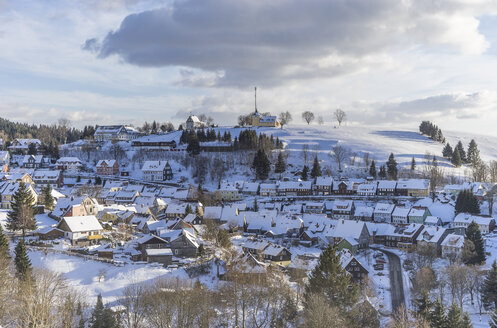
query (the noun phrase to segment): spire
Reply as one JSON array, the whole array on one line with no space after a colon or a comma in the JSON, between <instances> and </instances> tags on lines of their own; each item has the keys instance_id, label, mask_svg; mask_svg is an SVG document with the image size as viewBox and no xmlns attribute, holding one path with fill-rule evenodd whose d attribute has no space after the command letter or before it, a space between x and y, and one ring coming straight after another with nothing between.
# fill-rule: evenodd
<instances>
[{"instance_id":1,"label":"spire","mask_svg":"<svg viewBox=\"0 0 497 328\"><path fill-rule=\"evenodd\" d=\"M255 85L254 89L255 103L255 111L256 115L258 113L257 106L257 88Z\"/></svg>"}]
</instances>

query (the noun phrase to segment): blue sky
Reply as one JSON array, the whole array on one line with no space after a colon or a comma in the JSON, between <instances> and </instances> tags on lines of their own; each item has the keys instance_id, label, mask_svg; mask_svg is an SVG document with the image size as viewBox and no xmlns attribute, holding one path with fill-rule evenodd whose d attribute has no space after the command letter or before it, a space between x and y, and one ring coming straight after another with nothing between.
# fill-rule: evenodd
<instances>
[{"instance_id":1,"label":"blue sky","mask_svg":"<svg viewBox=\"0 0 497 328\"><path fill-rule=\"evenodd\" d=\"M155 0L54 0L46 1L0 0L0 116L17 121L51 123L62 117L70 119L74 125L116 123L140 124L145 120L181 122L190 112L211 115L221 124L235 124L237 116L253 109L253 86L258 85L259 109L276 114L287 110L293 113L294 122L301 122L300 113L309 109L331 122L333 110L340 107L348 113L348 124L362 124L416 127L421 120L431 120L446 130L462 130L495 135L497 95L497 17L497 4L491 0L455 0L451 1L399 0L309 0L304 7L299 0L256 1L250 0L159 1Z\"/></svg>"}]
</instances>

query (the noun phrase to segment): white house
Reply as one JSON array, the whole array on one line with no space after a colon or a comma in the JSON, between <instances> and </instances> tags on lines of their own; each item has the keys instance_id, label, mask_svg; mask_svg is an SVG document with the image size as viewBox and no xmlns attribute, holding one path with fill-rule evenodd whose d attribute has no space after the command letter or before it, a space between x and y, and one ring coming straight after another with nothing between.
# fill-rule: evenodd
<instances>
[{"instance_id":1,"label":"white house","mask_svg":"<svg viewBox=\"0 0 497 328\"><path fill-rule=\"evenodd\" d=\"M377 183L375 182L371 182L373 183L368 183L360 184L357 189L357 194L361 196L375 196L377 192Z\"/></svg>"},{"instance_id":2,"label":"white house","mask_svg":"<svg viewBox=\"0 0 497 328\"><path fill-rule=\"evenodd\" d=\"M395 206L394 204L382 203L377 203L373 213L374 217L374 221L380 223L386 222L389 223L392 221L392 214L394 210Z\"/></svg>"},{"instance_id":3,"label":"white house","mask_svg":"<svg viewBox=\"0 0 497 328\"><path fill-rule=\"evenodd\" d=\"M77 171L81 169L82 165L82 163L80 159L76 157L62 157L57 160L57 161L55 165L56 169L60 170L64 170Z\"/></svg>"},{"instance_id":4,"label":"white house","mask_svg":"<svg viewBox=\"0 0 497 328\"><path fill-rule=\"evenodd\" d=\"M441 244L442 250L442 255L443 257L456 259L461 257L464 244L464 236L455 234L448 234L442 242Z\"/></svg>"},{"instance_id":5,"label":"white house","mask_svg":"<svg viewBox=\"0 0 497 328\"><path fill-rule=\"evenodd\" d=\"M172 179L173 176L171 167L168 161L162 161L146 161L143 165L142 169L143 179L147 181L163 181Z\"/></svg>"},{"instance_id":6,"label":"white house","mask_svg":"<svg viewBox=\"0 0 497 328\"><path fill-rule=\"evenodd\" d=\"M465 230L472 222L476 222L478 225L482 234L488 233L494 229L495 225L495 219L489 216L474 215L467 213L459 213L454 219L454 226L456 229Z\"/></svg>"},{"instance_id":7,"label":"white house","mask_svg":"<svg viewBox=\"0 0 497 328\"><path fill-rule=\"evenodd\" d=\"M201 128L206 126L206 123L202 122L198 117L194 115L191 115L187 118L186 123L186 129L189 130L193 130L197 128Z\"/></svg>"},{"instance_id":8,"label":"white house","mask_svg":"<svg viewBox=\"0 0 497 328\"><path fill-rule=\"evenodd\" d=\"M84 242L88 241L91 242L102 238L103 227L102 227L97 219L94 215L89 215L87 216L83 216L63 217L57 226L57 228L64 231L64 236L68 239L73 243Z\"/></svg>"},{"instance_id":9,"label":"white house","mask_svg":"<svg viewBox=\"0 0 497 328\"><path fill-rule=\"evenodd\" d=\"M409 224L408 215L411 210L411 208L406 207L396 206L392 214L392 223L399 224Z\"/></svg>"}]
</instances>

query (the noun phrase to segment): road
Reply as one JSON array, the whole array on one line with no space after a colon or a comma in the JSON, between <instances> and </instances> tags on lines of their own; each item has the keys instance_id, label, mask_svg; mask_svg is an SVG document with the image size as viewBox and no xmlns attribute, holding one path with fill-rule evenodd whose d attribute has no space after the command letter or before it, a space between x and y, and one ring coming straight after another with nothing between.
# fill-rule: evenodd
<instances>
[{"instance_id":1,"label":"road","mask_svg":"<svg viewBox=\"0 0 497 328\"><path fill-rule=\"evenodd\" d=\"M389 270L390 272L389 277L390 277L392 309L392 312L396 311L401 305L405 304L405 299L403 285L403 277L401 263L400 258L395 254L386 250L378 249L387 255L389 262Z\"/></svg>"}]
</instances>

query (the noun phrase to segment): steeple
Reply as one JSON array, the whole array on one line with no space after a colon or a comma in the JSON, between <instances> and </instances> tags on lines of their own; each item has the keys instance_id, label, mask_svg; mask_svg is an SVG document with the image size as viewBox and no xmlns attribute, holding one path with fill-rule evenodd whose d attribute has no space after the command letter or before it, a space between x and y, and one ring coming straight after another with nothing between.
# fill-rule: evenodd
<instances>
[{"instance_id":1,"label":"steeple","mask_svg":"<svg viewBox=\"0 0 497 328\"><path fill-rule=\"evenodd\" d=\"M255 85L254 89L255 103L255 114L258 114L257 105L257 88Z\"/></svg>"}]
</instances>

